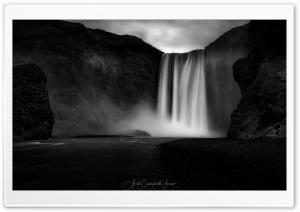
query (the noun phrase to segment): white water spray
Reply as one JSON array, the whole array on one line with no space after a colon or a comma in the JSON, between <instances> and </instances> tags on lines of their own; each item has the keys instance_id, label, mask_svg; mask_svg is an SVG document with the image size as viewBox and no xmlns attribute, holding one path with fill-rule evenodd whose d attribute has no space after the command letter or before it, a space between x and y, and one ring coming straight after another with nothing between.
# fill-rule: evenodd
<instances>
[{"instance_id":1,"label":"white water spray","mask_svg":"<svg viewBox=\"0 0 300 212\"><path fill-rule=\"evenodd\" d=\"M201 136L205 137L209 136L206 95L205 75L204 64L204 50L196 50L191 52L182 54L164 54L161 60L160 75L158 99L158 116L164 123L168 123L169 129L173 129L175 134L180 134L181 131L184 136Z\"/></svg>"}]
</instances>

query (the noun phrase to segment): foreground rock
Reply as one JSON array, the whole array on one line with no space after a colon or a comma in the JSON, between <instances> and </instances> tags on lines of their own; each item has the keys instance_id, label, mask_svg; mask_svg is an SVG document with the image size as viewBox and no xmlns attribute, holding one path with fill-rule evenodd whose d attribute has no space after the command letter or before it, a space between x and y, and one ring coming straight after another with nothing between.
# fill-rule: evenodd
<instances>
[{"instance_id":1,"label":"foreground rock","mask_svg":"<svg viewBox=\"0 0 300 212\"><path fill-rule=\"evenodd\" d=\"M151 137L151 133L150 135L148 132L140 130L136 130L134 134L134 136L142 136Z\"/></svg>"},{"instance_id":2,"label":"foreground rock","mask_svg":"<svg viewBox=\"0 0 300 212\"><path fill-rule=\"evenodd\" d=\"M13 134L14 140L33 139L47 139L51 136L52 128L54 123L54 119L53 114L50 108L48 94L46 87L47 78L40 67L34 64L25 64L27 65L14 66L13 69Z\"/></svg>"},{"instance_id":3,"label":"foreground rock","mask_svg":"<svg viewBox=\"0 0 300 212\"><path fill-rule=\"evenodd\" d=\"M242 95L241 99L236 110L232 113L230 126L227 134L229 138L247 138L270 137L286 137L286 21L252 21L250 27L250 31L253 35L253 43L255 43L253 50L246 58L241 58L234 63L233 70L234 78L239 85Z\"/></svg>"},{"instance_id":4,"label":"foreground rock","mask_svg":"<svg viewBox=\"0 0 300 212\"><path fill-rule=\"evenodd\" d=\"M33 20L29 21L13 21L13 52L14 66L30 62L38 65L43 69L48 80L47 87L49 94L50 103L55 119L53 130L53 136L68 136L114 132L115 126L119 119L127 115L131 108L143 99L155 104L157 94L159 65L162 52L136 37L127 35L122 36L96 29L88 29L81 24L62 21L43 21Z\"/></svg>"}]
</instances>

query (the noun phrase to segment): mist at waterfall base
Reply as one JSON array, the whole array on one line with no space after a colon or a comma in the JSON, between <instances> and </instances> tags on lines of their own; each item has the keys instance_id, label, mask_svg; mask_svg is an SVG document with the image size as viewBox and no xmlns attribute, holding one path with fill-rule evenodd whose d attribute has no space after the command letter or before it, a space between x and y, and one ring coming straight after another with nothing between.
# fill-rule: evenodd
<instances>
[{"instance_id":1,"label":"mist at waterfall base","mask_svg":"<svg viewBox=\"0 0 300 212\"><path fill-rule=\"evenodd\" d=\"M125 119L119 122L119 126L126 126L132 129L136 129L145 130L155 137L221 137L225 135L224 132L210 129L208 112L207 108L206 85L204 55L204 50L195 50L190 52L178 54L177 53L167 54L163 54L161 61L158 94L157 107L152 107L146 101L141 103L133 109L131 115Z\"/></svg>"}]
</instances>

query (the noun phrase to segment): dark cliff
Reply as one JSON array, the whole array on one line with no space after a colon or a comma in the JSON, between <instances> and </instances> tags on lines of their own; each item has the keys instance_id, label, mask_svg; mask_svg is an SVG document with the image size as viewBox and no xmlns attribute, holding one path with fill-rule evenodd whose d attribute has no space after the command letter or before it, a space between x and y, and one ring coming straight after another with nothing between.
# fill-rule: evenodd
<instances>
[{"instance_id":1,"label":"dark cliff","mask_svg":"<svg viewBox=\"0 0 300 212\"><path fill-rule=\"evenodd\" d=\"M241 90L242 96L237 108L232 114L229 130L227 134L229 138L247 138L270 137L282 137L286 136L286 21L275 21L251 21L249 27L249 33L253 47L251 52L247 57L237 60L233 66L233 73L235 81L238 83Z\"/></svg>"},{"instance_id":2,"label":"dark cliff","mask_svg":"<svg viewBox=\"0 0 300 212\"><path fill-rule=\"evenodd\" d=\"M24 65L14 66L13 69L13 136L14 140L33 139L48 139L51 135L54 122L53 114L50 108L49 102L48 93L46 86L47 79L41 68L34 64L26 64Z\"/></svg>"},{"instance_id":3,"label":"dark cliff","mask_svg":"<svg viewBox=\"0 0 300 212\"><path fill-rule=\"evenodd\" d=\"M247 55L251 51L251 47L249 39L249 23L247 24L233 28L222 35L216 40L210 44L205 49L205 64L207 95L208 112L210 123L210 129L216 131L221 131L222 135L226 135L231 120L230 118L232 111L236 108L241 95L238 85L233 79L232 70L233 63L238 59Z\"/></svg>"},{"instance_id":4,"label":"dark cliff","mask_svg":"<svg viewBox=\"0 0 300 212\"><path fill-rule=\"evenodd\" d=\"M122 116L126 116L129 110L142 100L149 101L155 105L158 85L159 67L162 52L136 37L127 35L122 36L96 29L88 29L81 24L62 21L13 21L13 64L35 63L43 69L48 80L47 87L49 93L50 105L53 111L55 119L53 130L53 136L63 136L83 134L92 134L110 131Z\"/></svg>"}]
</instances>

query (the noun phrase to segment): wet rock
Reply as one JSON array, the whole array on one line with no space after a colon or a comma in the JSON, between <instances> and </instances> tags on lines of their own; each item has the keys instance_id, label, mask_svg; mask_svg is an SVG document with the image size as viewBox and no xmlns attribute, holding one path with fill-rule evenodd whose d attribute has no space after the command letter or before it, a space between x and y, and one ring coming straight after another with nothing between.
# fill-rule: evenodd
<instances>
[{"instance_id":1,"label":"wet rock","mask_svg":"<svg viewBox=\"0 0 300 212\"><path fill-rule=\"evenodd\" d=\"M136 130L134 134L134 136L142 136L151 137L151 133L150 135L148 132L141 130Z\"/></svg>"}]
</instances>

